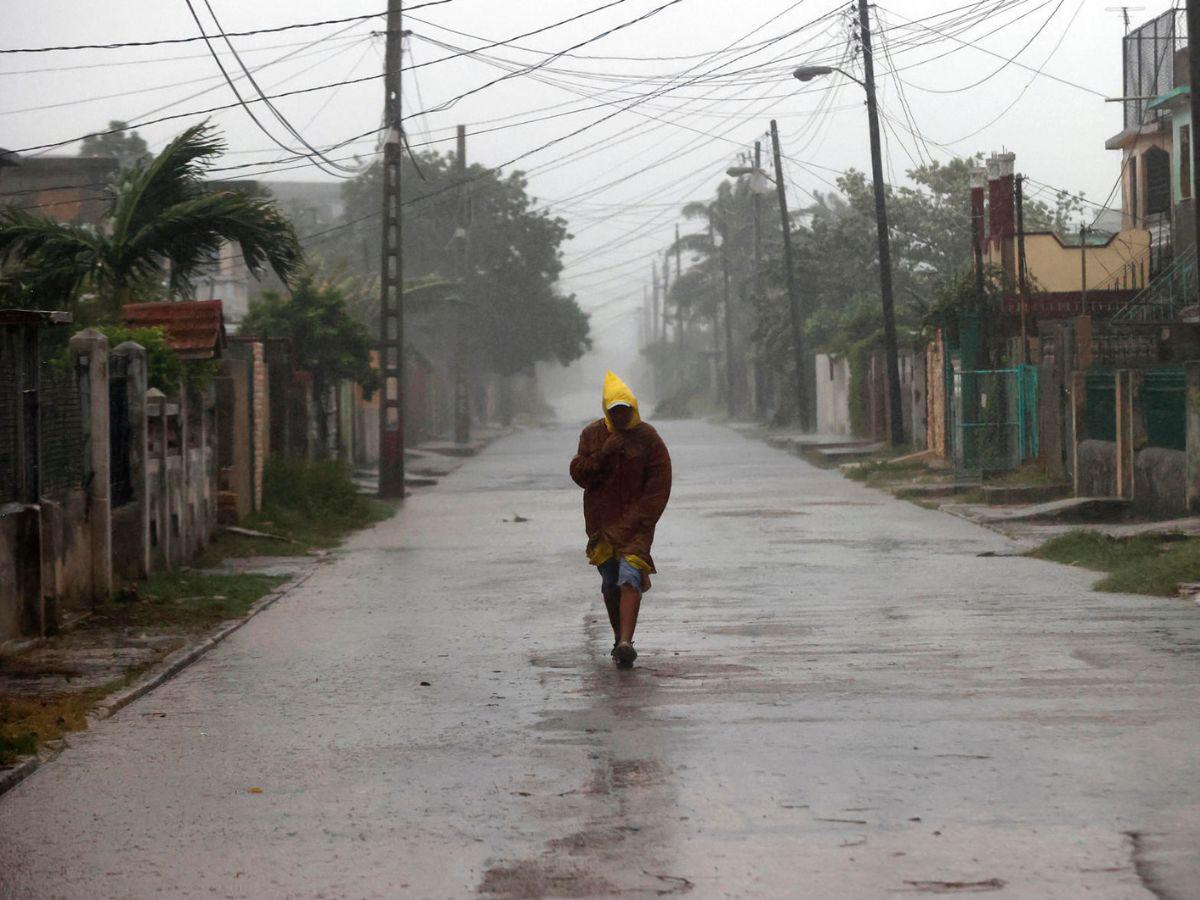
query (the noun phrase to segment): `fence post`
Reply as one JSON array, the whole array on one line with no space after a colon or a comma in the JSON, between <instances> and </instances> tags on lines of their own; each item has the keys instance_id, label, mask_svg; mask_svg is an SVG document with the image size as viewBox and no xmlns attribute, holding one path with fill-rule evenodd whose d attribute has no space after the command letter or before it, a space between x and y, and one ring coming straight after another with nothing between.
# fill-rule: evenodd
<instances>
[{"instance_id":1,"label":"fence post","mask_svg":"<svg viewBox=\"0 0 1200 900\"><path fill-rule=\"evenodd\" d=\"M1134 381L1131 370L1124 369L1114 372L1115 386L1116 472L1116 497L1132 500L1134 496L1134 474L1133 393Z\"/></svg>"},{"instance_id":2,"label":"fence post","mask_svg":"<svg viewBox=\"0 0 1200 900\"><path fill-rule=\"evenodd\" d=\"M1081 370L1076 370L1071 373L1070 399L1071 403L1071 443L1069 455L1071 462L1071 472L1074 496L1080 496L1080 484L1079 445L1087 438L1087 404L1086 373Z\"/></svg>"},{"instance_id":3,"label":"fence post","mask_svg":"<svg viewBox=\"0 0 1200 900\"><path fill-rule=\"evenodd\" d=\"M141 345L133 341L126 341L114 348L111 354L126 357L126 396L128 409L130 477L140 510L139 549L139 577L146 577L151 570L150 553L150 496L147 464L148 442L148 428L145 397L148 385L147 352Z\"/></svg>"},{"instance_id":4,"label":"fence post","mask_svg":"<svg viewBox=\"0 0 1200 900\"><path fill-rule=\"evenodd\" d=\"M1200 361L1187 361L1185 365L1185 411L1186 433L1186 505L1189 512L1194 513L1200 511Z\"/></svg>"},{"instance_id":5,"label":"fence post","mask_svg":"<svg viewBox=\"0 0 1200 900\"><path fill-rule=\"evenodd\" d=\"M95 329L86 329L70 337L69 346L81 379L80 403L84 406L86 469L85 479L88 509L91 564L92 602L108 600L112 592L112 551L108 364L109 349L107 336Z\"/></svg>"},{"instance_id":6,"label":"fence post","mask_svg":"<svg viewBox=\"0 0 1200 900\"><path fill-rule=\"evenodd\" d=\"M153 451L155 455L156 472L152 478L149 472L150 447L147 454L147 498L154 497L153 506L154 513L150 546L151 571L161 563L162 571L171 570L171 544L170 511L167 463L168 430L167 425L167 398L158 388L149 388L145 396L148 432L153 427L155 437Z\"/></svg>"}]
</instances>

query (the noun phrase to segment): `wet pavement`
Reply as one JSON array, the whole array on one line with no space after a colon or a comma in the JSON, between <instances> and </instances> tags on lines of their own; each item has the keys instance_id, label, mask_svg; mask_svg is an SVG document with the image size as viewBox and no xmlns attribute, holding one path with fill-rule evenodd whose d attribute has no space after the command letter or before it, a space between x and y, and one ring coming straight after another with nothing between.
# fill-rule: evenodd
<instances>
[{"instance_id":1,"label":"wet pavement","mask_svg":"<svg viewBox=\"0 0 1200 900\"><path fill-rule=\"evenodd\" d=\"M72 748L0 799L0 897L325 897L600 896L881 897L967 892L1019 897L1184 897L1200 895L1200 613L1191 602L1090 592L1093 574L1031 559L977 556L1012 546L998 533L886 496L726 430L693 422L661 427L676 462L676 489L654 549L661 573L644 603L634 671L613 670L596 578L583 561L579 493L564 474L578 432L567 428L516 433L411 501L398 517L356 537L299 587L181 675L89 732L71 737Z\"/></svg>"}]
</instances>

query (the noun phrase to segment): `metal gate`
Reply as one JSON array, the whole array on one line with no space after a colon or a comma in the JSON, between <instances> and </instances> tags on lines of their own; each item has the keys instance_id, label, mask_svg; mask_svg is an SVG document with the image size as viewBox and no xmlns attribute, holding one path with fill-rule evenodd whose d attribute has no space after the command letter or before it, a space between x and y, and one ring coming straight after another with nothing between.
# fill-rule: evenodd
<instances>
[{"instance_id":1,"label":"metal gate","mask_svg":"<svg viewBox=\"0 0 1200 900\"><path fill-rule=\"evenodd\" d=\"M109 359L109 414L111 506L118 508L130 502L134 497L130 449L132 438L132 430L130 422L128 392L128 356L112 354Z\"/></svg>"},{"instance_id":2,"label":"metal gate","mask_svg":"<svg viewBox=\"0 0 1200 900\"><path fill-rule=\"evenodd\" d=\"M954 439L954 459L956 476L977 476L1016 469L1025 461L1037 457L1039 451L1037 416L1037 370L1034 366L1022 365L1014 368L991 370L953 370L952 377L951 410Z\"/></svg>"}]
</instances>

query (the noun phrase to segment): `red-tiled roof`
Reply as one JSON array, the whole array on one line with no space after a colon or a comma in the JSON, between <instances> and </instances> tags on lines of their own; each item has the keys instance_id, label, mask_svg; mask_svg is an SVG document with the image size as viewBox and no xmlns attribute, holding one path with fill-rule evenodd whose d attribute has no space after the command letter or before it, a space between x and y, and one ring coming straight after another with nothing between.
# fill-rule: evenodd
<instances>
[{"instance_id":1,"label":"red-tiled roof","mask_svg":"<svg viewBox=\"0 0 1200 900\"><path fill-rule=\"evenodd\" d=\"M167 333L169 346L183 358L206 359L219 356L226 342L222 301L218 300L184 301L131 304L123 306L123 319L130 327L160 327Z\"/></svg>"}]
</instances>

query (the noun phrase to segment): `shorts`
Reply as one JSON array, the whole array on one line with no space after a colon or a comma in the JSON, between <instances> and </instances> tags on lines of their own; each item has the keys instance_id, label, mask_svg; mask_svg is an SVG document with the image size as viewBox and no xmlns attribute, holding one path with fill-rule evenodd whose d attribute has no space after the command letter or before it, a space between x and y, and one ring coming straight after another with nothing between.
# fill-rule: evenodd
<instances>
[{"instance_id":1,"label":"shorts","mask_svg":"<svg viewBox=\"0 0 1200 900\"><path fill-rule=\"evenodd\" d=\"M606 596L619 593L621 587L627 585L642 593L642 571L623 557L614 557L597 567L602 579L602 593Z\"/></svg>"}]
</instances>

